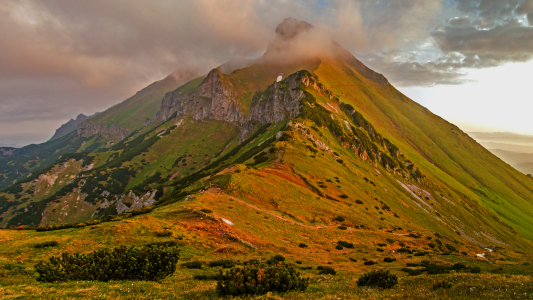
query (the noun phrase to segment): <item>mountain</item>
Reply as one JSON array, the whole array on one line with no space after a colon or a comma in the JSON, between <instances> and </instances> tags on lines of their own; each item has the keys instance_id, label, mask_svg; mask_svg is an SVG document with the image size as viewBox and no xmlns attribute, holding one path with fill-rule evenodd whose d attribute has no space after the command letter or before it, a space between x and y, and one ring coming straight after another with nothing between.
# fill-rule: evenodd
<instances>
[{"instance_id":1,"label":"mountain","mask_svg":"<svg viewBox=\"0 0 533 300\"><path fill-rule=\"evenodd\" d=\"M50 140L53 140L63 136L75 130L79 124L89 118L91 118L82 114L79 114L75 120L71 119L66 123L60 126Z\"/></svg>"},{"instance_id":2,"label":"mountain","mask_svg":"<svg viewBox=\"0 0 533 300\"><path fill-rule=\"evenodd\" d=\"M225 73L215 69L161 95L161 99L151 101L149 122L139 121L139 109L130 117L127 113L131 98L88 121L118 131L112 140L102 140L107 147L61 155L55 162L8 187L0 195L0 224L4 226L39 225L86 222L97 219L105 222L97 226L75 225L82 228L58 234L71 249L82 244L89 248L116 244L139 245L174 237L184 251L185 259L213 259L220 257L266 259L268 255L281 253L290 260L311 265L326 265L340 269L346 285L367 266L362 261L384 261L385 257L399 259L394 268L401 270L406 262L419 264L424 260L479 264L478 260L530 270L525 263L530 260L533 235L533 179L515 170L456 127L400 93L384 76L371 70L337 43L315 38L313 25L287 18L276 29L277 34L265 53L251 65ZM60 139L89 143L107 133L90 132L80 124L78 130ZM128 219L147 206L154 208L149 214Z\"/></svg>"}]
</instances>

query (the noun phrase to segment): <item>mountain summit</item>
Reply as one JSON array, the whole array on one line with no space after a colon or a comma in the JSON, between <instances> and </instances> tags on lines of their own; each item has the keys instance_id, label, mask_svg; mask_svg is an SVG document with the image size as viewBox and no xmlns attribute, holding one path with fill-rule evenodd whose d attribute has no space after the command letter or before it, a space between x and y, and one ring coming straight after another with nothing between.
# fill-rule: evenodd
<instances>
[{"instance_id":1,"label":"mountain summit","mask_svg":"<svg viewBox=\"0 0 533 300\"><path fill-rule=\"evenodd\" d=\"M312 265L327 264L345 272L359 272L368 265L365 261L393 263L400 261L421 265L430 273L429 260L449 258L448 262L500 259L524 262L533 244L533 180L504 163L455 126L437 116L399 92L380 74L370 69L333 41L314 36L314 28L307 23L286 18L276 29L276 37L262 57L226 74L215 68L174 88L177 79L169 78L146 87L135 96L80 124L77 131L28 150L26 154L0 158L5 188L0 194L0 224L4 226L51 226L41 228L54 229L76 227L71 235L80 240L84 234L99 234L108 238L107 242L154 243L155 239L176 238L187 251L199 251L209 257L221 255L226 257L265 256L281 252L290 259ZM319 41L321 46L310 49L309 41ZM104 222L91 231L83 226ZM150 210L149 215L121 221ZM491 255L486 248L499 250ZM28 165L39 166L28 172ZM334 51L320 52L325 47Z\"/></svg>"}]
</instances>

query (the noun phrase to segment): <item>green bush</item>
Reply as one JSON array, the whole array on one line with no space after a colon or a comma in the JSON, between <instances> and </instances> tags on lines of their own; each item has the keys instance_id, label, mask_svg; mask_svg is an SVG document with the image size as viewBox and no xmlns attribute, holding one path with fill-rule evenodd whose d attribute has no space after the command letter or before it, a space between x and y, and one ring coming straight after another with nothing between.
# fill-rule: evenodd
<instances>
[{"instance_id":1,"label":"green bush","mask_svg":"<svg viewBox=\"0 0 533 300\"><path fill-rule=\"evenodd\" d=\"M210 209L200 209L201 212L207 213L211 213L214 212Z\"/></svg>"},{"instance_id":2,"label":"green bush","mask_svg":"<svg viewBox=\"0 0 533 300\"><path fill-rule=\"evenodd\" d=\"M357 262L357 259L353 258L349 258L349 260L353 262Z\"/></svg>"},{"instance_id":3,"label":"green bush","mask_svg":"<svg viewBox=\"0 0 533 300\"><path fill-rule=\"evenodd\" d=\"M443 282L438 282L434 284L433 285L433 290L444 289L448 289L452 287L452 284L445 282L447 281L441 281Z\"/></svg>"},{"instance_id":4,"label":"green bush","mask_svg":"<svg viewBox=\"0 0 533 300\"><path fill-rule=\"evenodd\" d=\"M282 257L284 256L277 254L279 255L275 255L266 261L267 264L272 265L278 264L278 262L282 262L285 261L285 257Z\"/></svg>"},{"instance_id":5,"label":"green bush","mask_svg":"<svg viewBox=\"0 0 533 300\"><path fill-rule=\"evenodd\" d=\"M357 282L358 286L374 286L384 288L391 288L397 284L398 284L398 280L397 275L391 274L389 270L376 270L367 273L361 276Z\"/></svg>"},{"instance_id":6,"label":"green bush","mask_svg":"<svg viewBox=\"0 0 533 300\"><path fill-rule=\"evenodd\" d=\"M171 247L147 246L140 248L122 246L111 250L107 248L96 250L88 254L83 254L64 252L59 257L52 256L46 264L43 260L35 265L35 269L39 274L37 280L41 282L57 282L79 280L95 281L126 280L150 280L154 281L161 280L175 272L177 262L179 258L179 249Z\"/></svg>"},{"instance_id":7,"label":"green bush","mask_svg":"<svg viewBox=\"0 0 533 300\"><path fill-rule=\"evenodd\" d=\"M384 262L390 263L396 261L396 258L394 258L386 257L385 259L384 257Z\"/></svg>"},{"instance_id":8,"label":"green bush","mask_svg":"<svg viewBox=\"0 0 533 300\"><path fill-rule=\"evenodd\" d=\"M380 247L385 247L388 245L384 243L378 243L377 245Z\"/></svg>"},{"instance_id":9,"label":"green bush","mask_svg":"<svg viewBox=\"0 0 533 300\"><path fill-rule=\"evenodd\" d=\"M299 247L302 248L306 248L309 246L303 243L299 243Z\"/></svg>"},{"instance_id":10,"label":"green bush","mask_svg":"<svg viewBox=\"0 0 533 300\"><path fill-rule=\"evenodd\" d=\"M201 269L202 267L202 263L199 261L190 261L192 262L183 263L182 266L189 269Z\"/></svg>"},{"instance_id":11,"label":"green bush","mask_svg":"<svg viewBox=\"0 0 533 300\"><path fill-rule=\"evenodd\" d=\"M378 264L376 262L369 260L371 261L366 261L365 260L364 265L371 265Z\"/></svg>"},{"instance_id":12,"label":"green bush","mask_svg":"<svg viewBox=\"0 0 533 300\"><path fill-rule=\"evenodd\" d=\"M233 260L223 259L224 260L211 261L209 264L210 267L216 267L229 268L233 268L236 264L237 263Z\"/></svg>"},{"instance_id":13,"label":"green bush","mask_svg":"<svg viewBox=\"0 0 533 300\"><path fill-rule=\"evenodd\" d=\"M334 221L343 222L345 221L345 218L341 216L338 216L333 219Z\"/></svg>"},{"instance_id":14,"label":"green bush","mask_svg":"<svg viewBox=\"0 0 533 300\"><path fill-rule=\"evenodd\" d=\"M470 273L480 273L481 271L480 267L474 266L476 267L470 267Z\"/></svg>"},{"instance_id":15,"label":"green bush","mask_svg":"<svg viewBox=\"0 0 533 300\"><path fill-rule=\"evenodd\" d=\"M338 226L338 229L342 230L346 230L348 228L345 226Z\"/></svg>"},{"instance_id":16,"label":"green bush","mask_svg":"<svg viewBox=\"0 0 533 300\"><path fill-rule=\"evenodd\" d=\"M343 250L343 246L339 245L338 244L335 248L339 250Z\"/></svg>"},{"instance_id":17,"label":"green bush","mask_svg":"<svg viewBox=\"0 0 533 300\"><path fill-rule=\"evenodd\" d=\"M358 204L363 204L363 201L361 200L356 200L355 202Z\"/></svg>"},{"instance_id":18,"label":"green bush","mask_svg":"<svg viewBox=\"0 0 533 300\"><path fill-rule=\"evenodd\" d=\"M255 266L246 266L242 268L234 268L225 272L220 269L217 279L217 284L216 291L221 296L258 295L262 295L272 291L278 292L297 291L304 291L308 286L309 282L309 278L301 278L300 273L295 271L293 266L278 262L278 265L266 266L262 264Z\"/></svg>"},{"instance_id":19,"label":"green bush","mask_svg":"<svg viewBox=\"0 0 533 300\"><path fill-rule=\"evenodd\" d=\"M336 275L336 271L331 267L327 266L323 266L319 271L319 275Z\"/></svg>"},{"instance_id":20,"label":"green bush","mask_svg":"<svg viewBox=\"0 0 533 300\"><path fill-rule=\"evenodd\" d=\"M424 269L417 269L405 268L400 269L404 272L408 273L410 276L414 276L422 274L424 271Z\"/></svg>"},{"instance_id":21,"label":"green bush","mask_svg":"<svg viewBox=\"0 0 533 300\"><path fill-rule=\"evenodd\" d=\"M54 240L55 241L50 241L38 243L33 246L35 248L44 248L49 247L58 246L59 243L58 242Z\"/></svg>"},{"instance_id":22,"label":"green bush","mask_svg":"<svg viewBox=\"0 0 533 300\"><path fill-rule=\"evenodd\" d=\"M345 199L349 198L346 194L342 194L338 197Z\"/></svg>"},{"instance_id":23,"label":"green bush","mask_svg":"<svg viewBox=\"0 0 533 300\"><path fill-rule=\"evenodd\" d=\"M465 265L462 263L457 263L453 265L452 265L451 269L455 270L459 270L467 268L466 265Z\"/></svg>"},{"instance_id":24,"label":"green bush","mask_svg":"<svg viewBox=\"0 0 533 300\"><path fill-rule=\"evenodd\" d=\"M354 247L353 243L351 243L344 241L338 241L338 245L339 245L346 248L354 248Z\"/></svg>"}]
</instances>

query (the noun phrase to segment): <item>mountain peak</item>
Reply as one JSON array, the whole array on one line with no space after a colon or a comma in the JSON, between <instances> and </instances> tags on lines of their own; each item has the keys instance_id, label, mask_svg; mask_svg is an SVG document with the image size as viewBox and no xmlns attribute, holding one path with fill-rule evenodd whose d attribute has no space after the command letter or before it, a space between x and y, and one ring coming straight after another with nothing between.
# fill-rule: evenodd
<instances>
[{"instance_id":1,"label":"mountain peak","mask_svg":"<svg viewBox=\"0 0 533 300\"><path fill-rule=\"evenodd\" d=\"M303 32L306 32L314 28L314 26L304 21L300 21L290 17L284 19L275 29L276 34L285 40L291 39Z\"/></svg>"}]
</instances>

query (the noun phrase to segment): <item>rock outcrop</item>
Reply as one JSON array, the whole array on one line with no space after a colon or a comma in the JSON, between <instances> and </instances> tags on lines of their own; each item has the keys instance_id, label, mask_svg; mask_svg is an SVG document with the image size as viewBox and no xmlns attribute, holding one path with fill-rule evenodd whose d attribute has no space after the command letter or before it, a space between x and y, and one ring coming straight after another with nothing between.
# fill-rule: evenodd
<instances>
[{"instance_id":1,"label":"rock outcrop","mask_svg":"<svg viewBox=\"0 0 533 300\"><path fill-rule=\"evenodd\" d=\"M81 123L91 117L89 117L82 114L79 114L76 119L71 119L66 123L62 125L58 128L53 136L50 140L53 140L61 137L77 129L77 126Z\"/></svg>"},{"instance_id":2,"label":"rock outcrop","mask_svg":"<svg viewBox=\"0 0 533 300\"><path fill-rule=\"evenodd\" d=\"M164 121L170 117L175 113L177 117L190 115L193 120L212 119L241 123L244 119L244 115L240 104L239 97L232 84L218 69L213 69L202 82L198 88L184 93L177 91L167 93L162 101L160 109L157 114L157 121Z\"/></svg>"},{"instance_id":3,"label":"rock outcrop","mask_svg":"<svg viewBox=\"0 0 533 300\"><path fill-rule=\"evenodd\" d=\"M240 139L241 143L257 128L257 124L276 123L293 118L299 115L301 111L300 105L300 100L305 97L305 93L299 87L303 82L306 86L310 83L309 76L303 72L299 72L289 76L283 81L279 82L275 82L268 87L263 93L256 93L253 98L247 120L242 125Z\"/></svg>"},{"instance_id":4,"label":"rock outcrop","mask_svg":"<svg viewBox=\"0 0 533 300\"><path fill-rule=\"evenodd\" d=\"M77 132L78 136L85 137L89 137L98 134L102 136L107 139L114 139L121 140L128 136L130 132L126 127L117 124L113 124L109 125L104 123L95 123L88 121L84 121L77 126Z\"/></svg>"}]
</instances>

